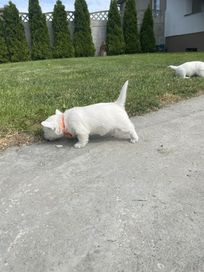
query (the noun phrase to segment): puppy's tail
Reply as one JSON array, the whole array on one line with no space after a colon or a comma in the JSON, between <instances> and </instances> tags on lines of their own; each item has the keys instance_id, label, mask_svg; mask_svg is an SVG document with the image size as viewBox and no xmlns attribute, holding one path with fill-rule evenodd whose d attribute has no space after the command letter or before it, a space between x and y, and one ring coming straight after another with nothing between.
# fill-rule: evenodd
<instances>
[{"instance_id":1,"label":"puppy's tail","mask_svg":"<svg viewBox=\"0 0 204 272\"><path fill-rule=\"evenodd\" d=\"M126 99L126 95L128 84L128 79L124 84L120 92L120 94L118 98L115 102L116 103L120 106L123 107L125 106Z\"/></svg>"},{"instance_id":2,"label":"puppy's tail","mask_svg":"<svg viewBox=\"0 0 204 272\"><path fill-rule=\"evenodd\" d=\"M168 67L174 70L176 70L178 66L169 65Z\"/></svg>"}]
</instances>

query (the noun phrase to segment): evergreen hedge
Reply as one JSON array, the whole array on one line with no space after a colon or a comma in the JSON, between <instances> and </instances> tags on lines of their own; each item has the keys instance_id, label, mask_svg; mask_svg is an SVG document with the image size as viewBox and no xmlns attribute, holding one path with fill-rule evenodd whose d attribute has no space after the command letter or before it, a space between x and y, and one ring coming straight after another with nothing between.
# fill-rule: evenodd
<instances>
[{"instance_id":1,"label":"evergreen hedge","mask_svg":"<svg viewBox=\"0 0 204 272\"><path fill-rule=\"evenodd\" d=\"M90 24L90 17L87 5L85 0L75 0L75 8L74 31L73 40L75 52L75 56L78 57L90 56L94 56L95 50L92 38Z\"/></svg>"},{"instance_id":2,"label":"evergreen hedge","mask_svg":"<svg viewBox=\"0 0 204 272\"><path fill-rule=\"evenodd\" d=\"M24 61L29 60L30 58L30 54L28 44L26 40L24 29L22 22L19 16L19 13L15 5L11 2L9 2L7 6L6 5L3 12L4 24L4 32L6 41L7 49L8 47L9 60L13 62Z\"/></svg>"},{"instance_id":3,"label":"evergreen hedge","mask_svg":"<svg viewBox=\"0 0 204 272\"><path fill-rule=\"evenodd\" d=\"M156 47L156 45L154 33L153 26L153 19L152 12L150 7L149 5L144 14L143 21L141 26L140 35L140 40L142 52L154 52Z\"/></svg>"},{"instance_id":4,"label":"evergreen hedge","mask_svg":"<svg viewBox=\"0 0 204 272\"><path fill-rule=\"evenodd\" d=\"M50 41L49 38L48 29L46 23L46 18L44 14L43 14L38 0L29 0L29 23L31 35L31 55L33 60L42 59L46 59L51 57Z\"/></svg>"},{"instance_id":5,"label":"evergreen hedge","mask_svg":"<svg viewBox=\"0 0 204 272\"><path fill-rule=\"evenodd\" d=\"M121 18L117 4L117 0L111 0L108 16L106 39L107 55L114 55L126 53L135 53L140 52L140 43L142 52L151 52L155 51L155 40L153 28L153 21L152 12L149 5L145 12L140 32L140 40L137 28L137 16L135 0L127 0L123 20L123 30L121 24ZM88 11L87 5L85 0L75 0L75 11L73 44L71 39L68 27L67 14L61 0L57 0L54 7L52 24L54 37L53 56L57 58L70 57L74 56L74 52L76 57L93 56L95 51L91 33L90 22L90 15ZM0 62L13 61L22 61L31 59L28 45L25 37L24 28L17 9L15 5L10 1L8 6L4 8L4 21L0 20ZM43 14L38 0L29 0L29 22L31 38L31 55L33 60L50 58L52 56L48 31L45 15Z\"/></svg>"},{"instance_id":6,"label":"evergreen hedge","mask_svg":"<svg viewBox=\"0 0 204 272\"><path fill-rule=\"evenodd\" d=\"M4 23L2 19L0 17L0 63L8 62L9 60L8 56L8 52L5 39L4 30Z\"/></svg>"},{"instance_id":7,"label":"evergreen hedge","mask_svg":"<svg viewBox=\"0 0 204 272\"><path fill-rule=\"evenodd\" d=\"M125 52L129 54L133 53L137 53L140 52L140 41L137 26L137 16L135 0L127 0L126 2L123 20L123 29L125 44Z\"/></svg>"},{"instance_id":8,"label":"evergreen hedge","mask_svg":"<svg viewBox=\"0 0 204 272\"><path fill-rule=\"evenodd\" d=\"M74 56L74 52L72 43L68 27L67 14L64 6L60 0L57 0L57 1L54 7L52 25L53 28L54 40L53 57L58 58L68 57L72 57Z\"/></svg>"},{"instance_id":9,"label":"evergreen hedge","mask_svg":"<svg viewBox=\"0 0 204 272\"><path fill-rule=\"evenodd\" d=\"M107 51L108 55L113 55L122 54L124 53L125 45L122 29L121 22L121 20L117 5L117 0L112 0L110 4L110 6L108 14L108 18L106 35L106 39Z\"/></svg>"}]
</instances>

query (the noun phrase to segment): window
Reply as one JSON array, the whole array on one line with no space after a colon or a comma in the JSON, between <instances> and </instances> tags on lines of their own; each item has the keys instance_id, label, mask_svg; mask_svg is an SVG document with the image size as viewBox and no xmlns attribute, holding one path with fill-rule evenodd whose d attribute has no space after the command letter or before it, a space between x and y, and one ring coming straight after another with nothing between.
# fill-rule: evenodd
<instances>
[{"instance_id":1,"label":"window","mask_svg":"<svg viewBox=\"0 0 204 272\"><path fill-rule=\"evenodd\" d=\"M152 0L152 7L154 8L151 8L155 11L159 11L160 9L160 0Z\"/></svg>"},{"instance_id":2,"label":"window","mask_svg":"<svg viewBox=\"0 0 204 272\"><path fill-rule=\"evenodd\" d=\"M152 0L152 8L154 16L158 16L160 12L160 0Z\"/></svg>"},{"instance_id":3,"label":"window","mask_svg":"<svg viewBox=\"0 0 204 272\"><path fill-rule=\"evenodd\" d=\"M204 0L186 0L186 15L191 15L195 13L203 12L204 10Z\"/></svg>"},{"instance_id":4,"label":"window","mask_svg":"<svg viewBox=\"0 0 204 272\"><path fill-rule=\"evenodd\" d=\"M204 11L204 0L193 0L192 3L192 13L196 13Z\"/></svg>"}]
</instances>

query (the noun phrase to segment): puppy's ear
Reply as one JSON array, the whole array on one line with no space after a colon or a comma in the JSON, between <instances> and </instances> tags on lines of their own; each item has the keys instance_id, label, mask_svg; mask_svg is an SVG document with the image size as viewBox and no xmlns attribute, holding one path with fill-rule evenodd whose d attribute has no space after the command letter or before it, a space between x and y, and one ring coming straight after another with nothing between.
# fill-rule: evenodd
<instances>
[{"instance_id":1,"label":"puppy's ear","mask_svg":"<svg viewBox=\"0 0 204 272\"><path fill-rule=\"evenodd\" d=\"M57 115L61 115L63 113L57 109L56 108L55 114Z\"/></svg>"},{"instance_id":2,"label":"puppy's ear","mask_svg":"<svg viewBox=\"0 0 204 272\"><path fill-rule=\"evenodd\" d=\"M44 128L45 127L53 129L53 126L51 122L46 121L42 121L41 124Z\"/></svg>"}]
</instances>

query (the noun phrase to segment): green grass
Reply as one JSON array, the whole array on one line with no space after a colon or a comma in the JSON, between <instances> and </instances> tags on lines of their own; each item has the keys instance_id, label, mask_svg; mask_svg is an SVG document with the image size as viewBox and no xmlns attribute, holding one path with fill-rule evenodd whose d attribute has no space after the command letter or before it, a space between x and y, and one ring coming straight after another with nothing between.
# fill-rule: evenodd
<instances>
[{"instance_id":1,"label":"green grass","mask_svg":"<svg viewBox=\"0 0 204 272\"><path fill-rule=\"evenodd\" d=\"M0 65L0 137L5 137L8 133L25 132L32 134L30 135L38 134L41 130L40 122L52 114L57 108L63 111L68 108L75 106L81 106L94 103L114 101L118 96L120 88L128 78L129 84L126 107L127 111L131 116L143 113L160 108L164 103L181 98L190 97L201 91L204 91L204 79L200 78L195 78L184 80L175 76L173 71L166 67L171 64L179 64L191 60L204 60L204 53L194 53L164 54L150 54L128 55L109 57L75 58L71 59L52 60L18 63Z\"/></svg>"}]
</instances>

